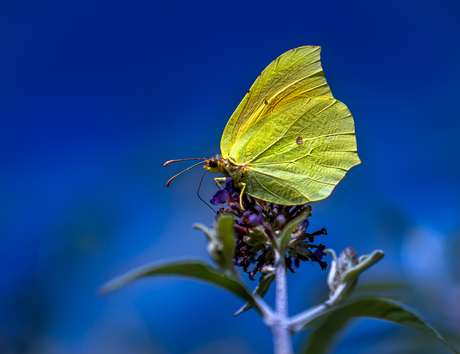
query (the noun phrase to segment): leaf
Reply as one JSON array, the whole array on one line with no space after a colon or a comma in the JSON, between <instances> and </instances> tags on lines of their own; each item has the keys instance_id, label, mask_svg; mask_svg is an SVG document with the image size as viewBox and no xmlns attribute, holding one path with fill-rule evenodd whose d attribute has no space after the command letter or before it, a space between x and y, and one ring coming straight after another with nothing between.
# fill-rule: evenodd
<instances>
[{"instance_id":1,"label":"leaf","mask_svg":"<svg viewBox=\"0 0 460 354\"><path fill-rule=\"evenodd\" d=\"M444 339L440 333L428 324L417 314L412 310L404 305L391 300L380 298L363 298L332 309L328 311L311 322L310 325L320 324L312 334L303 354L321 354L326 353L328 346L332 342L333 338L349 321L355 317L369 317L388 321L419 330L430 335L434 335L439 339L455 353L460 354L448 341Z\"/></svg>"},{"instance_id":2,"label":"leaf","mask_svg":"<svg viewBox=\"0 0 460 354\"><path fill-rule=\"evenodd\" d=\"M234 236L233 225L234 221L232 216L228 215L224 216L220 216L216 221L216 227L224 248L223 251L225 255L225 260L227 265L225 270L234 270L233 260L234 256L235 240Z\"/></svg>"},{"instance_id":3,"label":"leaf","mask_svg":"<svg viewBox=\"0 0 460 354\"><path fill-rule=\"evenodd\" d=\"M261 281L260 282L253 292L253 295L257 294L262 298L265 296L269 289L273 281L275 280L276 276L273 272L272 274L268 275ZM252 308L254 306L249 302L248 302L240 308L233 316L236 316Z\"/></svg>"},{"instance_id":4,"label":"leaf","mask_svg":"<svg viewBox=\"0 0 460 354\"><path fill-rule=\"evenodd\" d=\"M250 292L240 280L232 276L225 275L224 272L199 261L182 261L165 264L152 264L133 270L110 281L101 287L99 294L103 296L108 294L129 284L136 280L147 277L156 276L162 276L166 275L190 277L224 289L248 302L260 312L260 309L254 300Z\"/></svg>"},{"instance_id":5,"label":"leaf","mask_svg":"<svg viewBox=\"0 0 460 354\"><path fill-rule=\"evenodd\" d=\"M303 213L289 222L283 229L280 235L279 240L279 249L281 254L283 255L286 253L286 249L289 242L291 240L291 236L296 227L302 223L305 219L311 215L311 207L312 206L308 205Z\"/></svg>"},{"instance_id":6,"label":"leaf","mask_svg":"<svg viewBox=\"0 0 460 354\"><path fill-rule=\"evenodd\" d=\"M383 259L385 255L384 251L380 250L375 250L369 255L365 255L360 257L357 265L350 267L346 272L344 276L343 281L350 281L354 279L359 277L359 275L377 263L382 259Z\"/></svg>"},{"instance_id":7,"label":"leaf","mask_svg":"<svg viewBox=\"0 0 460 354\"><path fill-rule=\"evenodd\" d=\"M379 294L383 292L409 291L411 289L410 285L406 282L400 281L382 281L375 282L371 281L363 282L359 283L355 293L366 294L370 295L375 294Z\"/></svg>"},{"instance_id":8,"label":"leaf","mask_svg":"<svg viewBox=\"0 0 460 354\"><path fill-rule=\"evenodd\" d=\"M329 306L334 306L345 301L353 294L357 284L358 278L360 274L381 260L385 254L382 250L375 250L369 255L363 255L356 261L356 251L351 247L347 247L340 255L338 259L333 249L327 249L322 252L332 255L332 262L327 281L330 292L329 299L324 303Z\"/></svg>"},{"instance_id":9,"label":"leaf","mask_svg":"<svg viewBox=\"0 0 460 354\"><path fill-rule=\"evenodd\" d=\"M193 228L200 230L204 233L207 239L207 250L212 260L228 274L235 272L233 261L234 255L235 242L233 230L233 217L229 215L221 216L217 218L214 228L209 228L201 224L197 223L193 225Z\"/></svg>"}]
</instances>

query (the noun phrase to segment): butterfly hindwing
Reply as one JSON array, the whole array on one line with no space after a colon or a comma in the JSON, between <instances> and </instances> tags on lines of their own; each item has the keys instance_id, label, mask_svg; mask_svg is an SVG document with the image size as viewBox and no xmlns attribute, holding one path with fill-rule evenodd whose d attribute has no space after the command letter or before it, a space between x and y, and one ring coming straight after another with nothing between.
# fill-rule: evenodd
<instances>
[{"instance_id":1,"label":"butterfly hindwing","mask_svg":"<svg viewBox=\"0 0 460 354\"><path fill-rule=\"evenodd\" d=\"M342 102L326 97L319 97L294 102L266 116L248 129L235 143L229 155L234 162L247 165L246 192L254 197L285 205L292 205L308 203L326 198L350 168L360 163L357 153L353 119L348 109Z\"/></svg>"}]
</instances>

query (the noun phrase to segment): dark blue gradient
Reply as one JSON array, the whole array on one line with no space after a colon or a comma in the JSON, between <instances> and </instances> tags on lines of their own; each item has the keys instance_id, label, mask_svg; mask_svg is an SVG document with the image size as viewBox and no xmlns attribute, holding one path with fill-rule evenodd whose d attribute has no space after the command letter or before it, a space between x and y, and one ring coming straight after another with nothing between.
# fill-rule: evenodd
<instances>
[{"instance_id":1,"label":"dark blue gradient","mask_svg":"<svg viewBox=\"0 0 460 354\"><path fill-rule=\"evenodd\" d=\"M167 278L141 281L104 298L95 295L99 286L112 277L144 263L177 257L208 259L204 235L190 227L195 221L211 225L214 215L195 195L203 169L189 171L166 188L164 183L188 164L162 166L164 161L175 158L206 157L219 153L219 141L227 120L259 73L275 58L291 48L306 45L321 45L324 72L335 97L347 104L355 119L359 153L363 163L351 170L328 199L313 205L312 231L326 227L330 234L319 241L338 251L351 244L362 254L381 247L388 253L385 259L361 279L363 284L398 281L407 284L406 301L445 332L460 333L459 291L460 211L460 3L456 1L276 1L221 2L201 1L41 1L3 0L0 4L0 353L172 353L268 353L272 350L271 335L253 312L234 318L230 316L242 303L219 289L188 281ZM336 350L341 353L385 353L418 343L396 334L415 334L392 325L369 320L354 327ZM325 274L315 265L303 264L296 275L289 275L290 311L294 313L314 304L326 291ZM206 176L201 194L208 201L216 190L211 176ZM297 348L303 343L305 334L294 336ZM442 353L441 344L434 351Z\"/></svg>"}]
</instances>

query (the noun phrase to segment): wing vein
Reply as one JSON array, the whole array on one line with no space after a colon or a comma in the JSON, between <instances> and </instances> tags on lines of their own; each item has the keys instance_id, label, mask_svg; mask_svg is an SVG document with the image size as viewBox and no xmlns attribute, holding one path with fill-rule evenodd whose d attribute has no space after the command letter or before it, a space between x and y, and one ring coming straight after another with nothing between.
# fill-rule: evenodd
<instances>
[{"instance_id":1,"label":"wing vein","mask_svg":"<svg viewBox=\"0 0 460 354\"><path fill-rule=\"evenodd\" d=\"M287 180L275 175L267 173L268 172L263 172L259 170L254 169L252 169L258 173L278 179L284 182L289 182ZM304 177L315 182L323 184L327 184L330 185L330 183L322 181L315 180L314 178L306 176L307 175L302 175L302 177ZM290 186L290 187L295 189L295 188ZM296 190L300 193L297 189ZM333 185L335 185L334 183Z\"/></svg>"},{"instance_id":2,"label":"wing vein","mask_svg":"<svg viewBox=\"0 0 460 354\"><path fill-rule=\"evenodd\" d=\"M294 121L284 132L281 136L276 139L270 144L256 155L251 160L247 161L249 163L253 161L259 156L281 140L292 127L295 124L303 117L309 112L313 109L314 106L309 108L309 109L305 111L296 119ZM324 111L324 109L316 113L311 117L309 118L311 119L315 117ZM333 99L334 102L332 104L325 108L326 109L330 107L336 102L338 101L334 100ZM258 131L257 133L264 127L262 126L261 126ZM305 126L302 130L306 128Z\"/></svg>"},{"instance_id":3,"label":"wing vein","mask_svg":"<svg viewBox=\"0 0 460 354\"><path fill-rule=\"evenodd\" d=\"M295 84L303 80L313 76L317 74L319 72L314 72L295 81L294 81L277 92L271 97L268 99L271 100L276 97L290 87ZM319 85L305 91L301 91L303 92L301 93L310 91L318 87L322 86L323 85ZM317 60L308 65L308 66L318 61L320 60ZM285 95L287 95L291 92L289 92Z\"/></svg>"},{"instance_id":4,"label":"wing vein","mask_svg":"<svg viewBox=\"0 0 460 354\"><path fill-rule=\"evenodd\" d=\"M298 61L320 49L318 47L313 50L308 52L301 56L300 56L286 67L286 71L290 72L292 71L288 69L298 62ZM280 76L276 81L274 80L266 90L262 90L267 93L271 88L275 86L282 80L286 80L286 76ZM261 92L263 91L259 91L253 101L254 102L261 101L265 97L261 97ZM248 116L254 115L253 114L253 113L256 107L254 105L254 109L248 112ZM305 66L307 66L316 62L320 61L319 57L318 59ZM273 69L276 69L276 66L278 62L276 62ZM265 78L264 82L268 81ZM279 58L275 59L278 60ZM262 86L264 85L259 85Z\"/></svg>"},{"instance_id":5,"label":"wing vein","mask_svg":"<svg viewBox=\"0 0 460 354\"><path fill-rule=\"evenodd\" d=\"M275 193L267 189L257 178L254 174L252 176L263 189L270 194L271 194L276 197L288 202L288 200L286 198L282 197ZM302 194L301 194L302 196L304 195Z\"/></svg>"}]
</instances>

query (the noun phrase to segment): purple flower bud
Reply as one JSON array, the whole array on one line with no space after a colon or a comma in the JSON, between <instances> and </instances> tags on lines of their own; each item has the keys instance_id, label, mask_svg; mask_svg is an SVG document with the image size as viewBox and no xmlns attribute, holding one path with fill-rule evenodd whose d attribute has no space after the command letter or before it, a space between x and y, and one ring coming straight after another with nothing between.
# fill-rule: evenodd
<instances>
[{"instance_id":1,"label":"purple flower bud","mask_svg":"<svg viewBox=\"0 0 460 354\"><path fill-rule=\"evenodd\" d=\"M228 191L224 189L220 190L218 190L214 195L212 199L210 200L211 204L216 205L223 204L227 202L230 197L230 195Z\"/></svg>"},{"instance_id":2,"label":"purple flower bud","mask_svg":"<svg viewBox=\"0 0 460 354\"><path fill-rule=\"evenodd\" d=\"M247 226L251 227L255 227L262 224L263 222L263 218L262 216L257 214L250 210L247 210L243 212L241 219Z\"/></svg>"},{"instance_id":3,"label":"purple flower bud","mask_svg":"<svg viewBox=\"0 0 460 354\"><path fill-rule=\"evenodd\" d=\"M242 215L242 218L246 218L250 216L252 213L252 211L250 210L245 210Z\"/></svg>"},{"instance_id":4,"label":"purple flower bud","mask_svg":"<svg viewBox=\"0 0 460 354\"><path fill-rule=\"evenodd\" d=\"M233 182L232 178L228 177L226 179L225 186L224 190L228 191L230 196L234 193L234 189Z\"/></svg>"},{"instance_id":5,"label":"purple flower bud","mask_svg":"<svg viewBox=\"0 0 460 354\"><path fill-rule=\"evenodd\" d=\"M258 226L262 224L263 220L261 216L256 214L251 214L248 218L247 224L248 223L251 227L255 227Z\"/></svg>"},{"instance_id":6,"label":"purple flower bud","mask_svg":"<svg viewBox=\"0 0 460 354\"><path fill-rule=\"evenodd\" d=\"M319 261L321 262L317 262L319 263L321 268L323 271L326 270L328 265L327 262L325 262Z\"/></svg>"},{"instance_id":7,"label":"purple flower bud","mask_svg":"<svg viewBox=\"0 0 460 354\"><path fill-rule=\"evenodd\" d=\"M238 194L235 193L233 184L233 180L230 178L226 178L225 186L224 188L217 191L214 195L210 202L214 205L225 204L223 203L228 203L230 198L235 195L238 196L235 198L239 198Z\"/></svg>"},{"instance_id":8,"label":"purple flower bud","mask_svg":"<svg viewBox=\"0 0 460 354\"><path fill-rule=\"evenodd\" d=\"M325 253L322 251L326 248L325 247L324 245L319 245L317 249L312 255L312 260L316 261L320 266L322 269L323 270L327 269L327 262L324 262L320 260L325 256Z\"/></svg>"},{"instance_id":9,"label":"purple flower bud","mask_svg":"<svg viewBox=\"0 0 460 354\"><path fill-rule=\"evenodd\" d=\"M276 217L276 218L278 225L280 229L283 229L286 223L286 217L284 215L280 214Z\"/></svg>"},{"instance_id":10,"label":"purple flower bud","mask_svg":"<svg viewBox=\"0 0 460 354\"><path fill-rule=\"evenodd\" d=\"M314 252L313 251L313 255L317 257L320 261L325 255L325 254L322 250L318 249Z\"/></svg>"},{"instance_id":11,"label":"purple flower bud","mask_svg":"<svg viewBox=\"0 0 460 354\"><path fill-rule=\"evenodd\" d=\"M257 214L261 215L263 214L263 210L260 206L256 205L254 205L254 209L257 213Z\"/></svg>"},{"instance_id":12,"label":"purple flower bud","mask_svg":"<svg viewBox=\"0 0 460 354\"><path fill-rule=\"evenodd\" d=\"M239 205L239 197L240 195L238 193L234 192L235 193L231 194L232 199L238 202Z\"/></svg>"}]
</instances>

